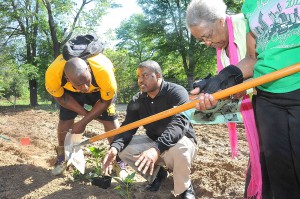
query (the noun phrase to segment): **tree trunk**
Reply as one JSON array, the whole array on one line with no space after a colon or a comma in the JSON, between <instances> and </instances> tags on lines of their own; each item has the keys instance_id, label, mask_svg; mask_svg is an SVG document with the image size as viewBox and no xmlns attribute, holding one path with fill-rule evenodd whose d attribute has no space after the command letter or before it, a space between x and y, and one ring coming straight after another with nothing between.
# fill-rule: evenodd
<instances>
[{"instance_id":1,"label":"tree trunk","mask_svg":"<svg viewBox=\"0 0 300 199\"><path fill-rule=\"evenodd\" d=\"M191 74L187 77L188 81L189 90L192 90L194 88L192 87L194 80L194 76L195 75Z\"/></svg>"},{"instance_id":2,"label":"tree trunk","mask_svg":"<svg viewBox=\"0 0 300 199\"><path fill-rule=\"evenodd\" d=\"M30 106L33 107L37 106L37 83L36 79L32 79L34 80L29 80L30 96Z\"/></svg>"},{"instance_id":3,"label":"tree trunk","mask_svg":"<svg viewBox=\"0 0 300 199\"><path fill-rule=\"evenodd\" d=\"M16 100L17 96L16 98L16 92L14 92L14 100L13 107L16 108Z\"/></svg>"}]
</instances>

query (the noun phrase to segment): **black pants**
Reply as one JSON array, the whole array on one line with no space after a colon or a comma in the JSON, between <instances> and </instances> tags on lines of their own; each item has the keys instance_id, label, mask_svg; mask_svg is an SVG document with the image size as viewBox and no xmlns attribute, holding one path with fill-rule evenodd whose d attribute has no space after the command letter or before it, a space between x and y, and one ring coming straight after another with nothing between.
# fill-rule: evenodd
<instances>
[{"instance_id":1,"label":"black pants","mask_svg":"<svg viewBox=\"0 0 300 199\"><path fill-rule=\"evenodd\" d=\"M258 124L256 121L256 125L257 127L260 146L260 162L261 166L262 182L262 198L265 199L273 199L273 195L271 189L270 183L265 161L264 152L262 149L262 145L259 130ZM247 190L250 182L251 176L251 164L247 172L245 185L244 198L247 198ZM252 98L252 105L254 112L255 120L257 121L256 117L256 113L255 108L256 110L256 95L253 95ZM256 197L252 198L250 199L255 199Z\"/></svg>"},{"instance_id":2,"label":"black pants","mask_svg":"<svg viewBox=\"0 0 300 199\"><path fill-rule=\"evenodd\" d=\"M257 125L260 136L262 155L263 153L262 161L265 165L267 176L274 199L300 199L300 118L300 89L295 91L281 94L277 94L265 92L258 90L255 107Z\"/></svg>"},{"instance_id":3,"label":"black pants","mask_svg":"<svg viewBox=\"0 0 300 199\"><path fill-rule=\"evenodd\" d=\"M99 100L101 101L102 99L100 93L100 92L87 93L73 92L66 90L64 92L71 96L82 106L85 104L89 105L94 106L97 101ZM77 116L79 114L71 110L67 109L62 106L60 106L60 111L59 118L62 120L68 120L75 119ZM111 109L108 108L108 110L106 110L97 118L106 121L112 121L118 118L117 114L115 110L115 108ZM117 98L116 94L110 106L115 106L115 104L114 104Z\"/></svg>"}]
</instances>

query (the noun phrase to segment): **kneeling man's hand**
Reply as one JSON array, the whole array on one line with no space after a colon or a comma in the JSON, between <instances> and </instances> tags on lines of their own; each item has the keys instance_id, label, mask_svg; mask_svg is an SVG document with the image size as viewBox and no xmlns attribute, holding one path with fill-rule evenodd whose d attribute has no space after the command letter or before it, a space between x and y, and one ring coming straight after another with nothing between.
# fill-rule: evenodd
<instances>
[{"instance_id":1,"label":"kneeling man's hand","mask_svg":"<svg viewBox=\"0 0 300 199\"><path fill-rule=\"evenodd\" d=\"M112 173L113 163L115 160L118 152L116 148L115 147L111 147L106 154L103 160L102 165L102 174L105 175L110 175Z\"/></svg>"},{"instance_id":2,"label":"kneeling man's hand","mask_svg":"<svg viewBox=\"0 0 300 199\"><path fill-rule=\"evenodd\" d=\"M158 150L152 147L152 148L149 149L145 151L140 155L139 154L138 159L135 163L135 166L137 166L139 171L143 170L142 174L146 174L146 173L149 169L149 174L151 175L153 174L154 166L154 165L158 158L160 154Z\"/></svg>"}]
</instances>

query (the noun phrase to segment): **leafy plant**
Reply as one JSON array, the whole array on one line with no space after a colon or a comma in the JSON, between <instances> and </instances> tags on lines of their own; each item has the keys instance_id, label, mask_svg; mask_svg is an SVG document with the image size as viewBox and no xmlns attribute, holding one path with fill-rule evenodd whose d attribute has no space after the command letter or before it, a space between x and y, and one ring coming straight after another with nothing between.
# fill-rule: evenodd
<instances>
[{"instance_id":1,"label":"leafy plant","mask_svg":"<svg viewBox=\"0 0 300 199\"><path fill-rule=\"evenodd\" d=\"M74 180L90 180L93 178L102 176L102 165L101 163L106 153L106 148L89 147L90 154L90 158L89 156L86 161L88 164L88 168L92 170L86 175L82 174L76 169L74 170L73 175ZM132 183L135 182L135 176L136 172L129 174L126 178L114 177L114 178L119 184L113 190L117 190L117 194L118 194L123 198L130 199L133 197L131 196L132 190Z\"/></svg>"},{"instance_id":2,"label":"leafy plant","mask_svg":"<svg viewBox=\"0 0 300 199\"><path fill-rule=\"evenodd\" d=\"M120 184L113 189L118 191L116 192L122 197L127 199L131 199L132 198L131 194L133 181L134 183L135 181L135 179L134 178L136 173L134 171L133 173L129 175L125 178L115 177L113 178L118 182Z\"/></svg>"},{"instance_id":3,"label":"leafy plant","mask_svg":"<svg viewBox=\"0 0 300 199\"><path fill-rule=\"evenodd\" d=\"M75 168L73 172L73 176L72 174L74 181L78 181L85 180L87 179L86 175L81 173L78 169Z\"/></svg>"},{"instance_id":4,"label":"leafy plant","mask_svg":"<svg viewBox=\"0 0 300 199\"><path fill-rule=\"evenodd\" d=\"M90 151L90 157L89 155L86 161L87 163L87 170L89 170L91 171L86 174L82 174L75 168L73 172L73 179L76 180L90 180L91 178L98 177L102 176L102 165L101 163L103 158L104 158L106 150L105 148L101 148L95 147L91 146L93 147L88 147L89 153Z\"/></svg>"},{"instance_id":5,"label":"leafy plant","mask_svg":"<svg viewBox=\"0 0 300 199\"><path fill-rule=\"evenodd\" d=\"M87 160L87 163L91 164L92 171L90 173L91 175L89 176L94 177L100 177L102 174L102 165L101 163L103 158L104 158L106 151L106 149L104 148L90 147L88 148L91 153L92 156Z\"/></svg>"}]
</instances>

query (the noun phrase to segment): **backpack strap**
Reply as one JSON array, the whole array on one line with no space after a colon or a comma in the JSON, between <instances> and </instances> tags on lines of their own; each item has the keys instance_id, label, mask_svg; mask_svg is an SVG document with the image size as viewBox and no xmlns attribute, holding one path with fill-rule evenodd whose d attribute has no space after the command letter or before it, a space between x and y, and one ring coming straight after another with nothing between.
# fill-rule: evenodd
<instances>
[{"instance_id":1,"label":"backpack strap","mask_svg":"<svg viewBox=\"0 0 300 199\"><path fill-rule=\"evenodd\" d=\"M97 83L94 75L92 69L91 71L91 66L90 68L92 79L91 84L95 87L99 87Z\"/></svg>"}]
</instances>

